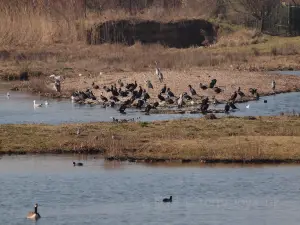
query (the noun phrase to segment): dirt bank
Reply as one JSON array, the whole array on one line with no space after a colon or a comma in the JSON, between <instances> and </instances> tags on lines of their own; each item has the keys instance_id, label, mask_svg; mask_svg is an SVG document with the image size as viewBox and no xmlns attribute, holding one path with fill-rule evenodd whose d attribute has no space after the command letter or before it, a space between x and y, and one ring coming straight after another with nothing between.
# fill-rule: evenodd
<instances>
[{"instance_id":1,"label":"dirt bank","mask_svg":"<svg viewBox=\"0 0 300 225\"><path fill-rule=\"evenodd\" d=\"M294 162L300 161L300 121L299 116L283 116L279 117L239 118L225 118L213 120L201 119L191 119L185 120L147 123L143 122L121 123L101 123L50 125L0 125L0 152L21 154L32 153L102 153L107 159L138 160L145 160L151 162L170 160L178 160L184 162L196 161L207 162ZM79 128L79 134L76 133Z\"/></svg>"}]
</instances>

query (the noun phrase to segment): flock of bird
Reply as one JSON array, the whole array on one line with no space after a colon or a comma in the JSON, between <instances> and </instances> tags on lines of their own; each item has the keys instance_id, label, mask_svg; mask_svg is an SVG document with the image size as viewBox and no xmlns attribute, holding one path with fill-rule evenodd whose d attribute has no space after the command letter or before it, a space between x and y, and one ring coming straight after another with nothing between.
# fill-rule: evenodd
<instances>
[{"instance_id":1,"label":"flock of bird","mask_svg":"<svg viewBox=\"0 0 300 225\"><path fill-rule=\"evenodd\" d=\"M132 107L143 111L147 115L149 115L151 109L155 109L159 106L164 105L174 105L180 108L186 105L195 105L197 101L199 104L199 110L203 113L207 112L210 104L216 105L220 103L213 95L211 100L207 97L200 96L192 85L187 85L188 92L181 93L177 97L167 84L163 85L156 98L151 98L147 90L140 85L135 81L132 83L124 84L120 79L116 83L109 86L103 86L102 88L93 82L91 87L84 91L77 91L73 93L71 97L72 101L83 105L88 100L96 101L102 103L104 108L109 107L114 107L119 106L118 111L122 114L126 114L125 110ZM232 93L230 97L226 102L224 109L225 112L229 112L231 108L232 110L238 109L235 105L238 95L241 99L246 96L239 86L238 89ZM215 94L219 94L225 90L220 87L216 86L217 80L213 78L208 85L201 83L199 84L199 88L203 90L209 89L214 91ZM156 67L156 74L160 83L163 83L164 77L159 67ZM257 99L259 99L259 94L256 89L250 87L249 93ZM94 89L101 90L101 93L98 100L92 90ZM146 80L147 89L153 89L153 86L150 80ZM275 91L275 81L272 81L272 87ZM150 99L154 99L154 101L150 102ZM250 108L248 104L246 108Z\"/></svg>"}]
</instances>

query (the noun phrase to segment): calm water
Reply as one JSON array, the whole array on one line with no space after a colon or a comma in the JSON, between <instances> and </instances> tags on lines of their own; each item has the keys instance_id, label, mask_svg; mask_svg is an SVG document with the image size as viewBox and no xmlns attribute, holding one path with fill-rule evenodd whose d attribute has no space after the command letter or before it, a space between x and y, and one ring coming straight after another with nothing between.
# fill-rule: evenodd
<instances>
[{"instance_id":1,"label":"calm water","mask_svg":"<svg viewBox=\"0 0 300 225\"><path fill-rule=\"evenodd\" d=\"M0 218L1 224L10 225L19 225L34 224L26 219L27 212L31 210L35 202L40 203L39 210L42 217L37 223L41 225L50 225L117 224L123 225L160 224L196 225L200 224L215 225L261 225L265 224L280 225L284 224L293 225L299 224L300 216L299 212L300 208L300 180L299 167L288 166L268 167L199 167L195 166L175 167L161 167L114 163L92 158L83 159L84 167L72 167L72 160L78 160L78 157L66 156L21 156L13 157L5 156L0 161L0 206ZM162 203L161 198L173 195L173 203L167 204Z\"/></svg>"},{"instance_id":2,"label":"calm water","mask_svg":"<svg viewBox=\"0 0 300 225\"><path fill-rule=\"evenodd\" d=\"M128 119L140 117L141 121L167 120L171 119L190 118L198 118L202 116L201 114L168 115L156 114L148 116L145 115L136 110L126 110L128 115L121 116L117 109L111 108L101 108L101 106L88 106L90 105L80 106L73 103L69 100L57 100L40 98L39 96L34 96L29 94L18 92L10 92L10 97L7 98L6 94L9 89L8 85L2 84L0 87L0 124L13 123L46 123L51 124L66 123L106 121L112 121L111 117ZM236 104L239 110L232 112L231 115L242 116L265 116L278 115L282 112L300 112L300 93L290 93L288 94L282 94L274 96L264 97L259 101L240 104ZM35 109L34 110L33 103L34 98L39 103L43 103L46 99L49 103L49 106ZM223 109L224 105L220 105L215 108ZM265 98L269 102L263 103ZM250 107L246 108L249 103ZM225 116L222 114L218 116Z\"/></svg>"}]
</instances>

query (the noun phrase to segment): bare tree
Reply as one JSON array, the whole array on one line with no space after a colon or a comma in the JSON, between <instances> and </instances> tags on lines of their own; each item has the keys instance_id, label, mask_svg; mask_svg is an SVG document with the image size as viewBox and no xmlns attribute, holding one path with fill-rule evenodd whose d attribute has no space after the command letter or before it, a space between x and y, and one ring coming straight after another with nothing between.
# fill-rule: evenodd
<instances>
[{"instance_id":1,"label":"bare tree","mask_svg":"<svg viewBox=\"0 0 300 225\"><path fill-rule=\"evenodd\" d=\"M280 0L229 0L229 2L232 8L237 12L250 15L258 21L259 21L261 25L260 29L261 29L262 32L264 29L264 23L266 19L270 17L270 16L280 4Z\"/></svg>"}]
</instances>

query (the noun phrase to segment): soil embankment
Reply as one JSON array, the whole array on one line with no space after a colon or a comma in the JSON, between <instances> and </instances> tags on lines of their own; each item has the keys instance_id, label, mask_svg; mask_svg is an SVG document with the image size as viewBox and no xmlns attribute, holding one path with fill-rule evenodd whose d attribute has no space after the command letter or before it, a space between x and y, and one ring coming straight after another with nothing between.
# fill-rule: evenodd
<instances>
[{"instance_id":1,"label":"soil embankment","mask_svg":"<svg viewBox=\"0 0 300 225\"><path fill-rule=\"evenodd\" d=\"M133 45L138 42L142 44L156 44L158 43L168 47L185 48L196 46L201 46L211 44L217 39L217 26L205 20L201 20L184 20L165 23L156 21L132 20L109 21L99 24L94 25L87 33L87 44L102 44L104 43Z\"/></svg>"}]
</instances>

